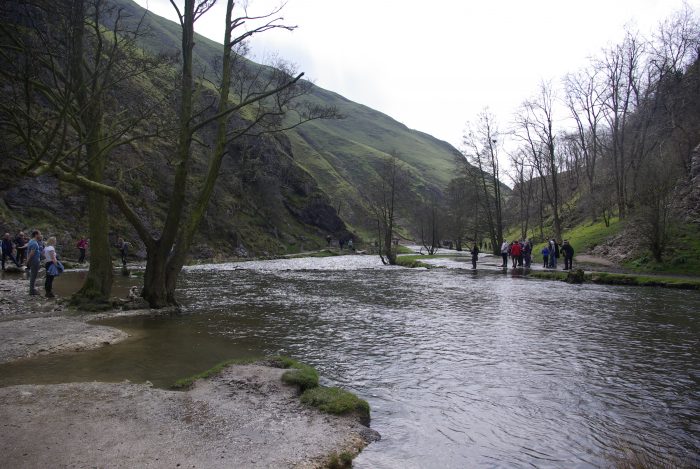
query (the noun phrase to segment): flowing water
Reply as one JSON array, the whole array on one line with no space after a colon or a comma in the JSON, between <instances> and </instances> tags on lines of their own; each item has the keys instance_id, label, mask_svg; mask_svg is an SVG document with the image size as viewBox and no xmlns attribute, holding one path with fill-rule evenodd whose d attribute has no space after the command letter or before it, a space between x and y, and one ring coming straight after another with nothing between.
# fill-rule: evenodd
<instances>
[{"instance_id":1,"label":"flowing water","mask_svg":"<svg viewBox=\"0 0 700 469\"><path fill-rule=\"evenodd\" d=\"M382 267L374 256L349 256L332 258L252 262L190 268L183 273L180 292L185 314L166 318L132 318L107 322L133 334L127 342L95 351L38 358L0 367L0 385L85 380L147 380L163 386L227 358L280 354L291 355L318 368L324 384L341 385L371 402L373 427L382 434L382 440L367 447L354 463L357 468L568 467L605 467L620 448L666 457L693 467L700 462L700 293L647 288L576 285L529 279L484 269L472 273L458 260L448 269L425 270Z\"/></svg>"}]
</instances>

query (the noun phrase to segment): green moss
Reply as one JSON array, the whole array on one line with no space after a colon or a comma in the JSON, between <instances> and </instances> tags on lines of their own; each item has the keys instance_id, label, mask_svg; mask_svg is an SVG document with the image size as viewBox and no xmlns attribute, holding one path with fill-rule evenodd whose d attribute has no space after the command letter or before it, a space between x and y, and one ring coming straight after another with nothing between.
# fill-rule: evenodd
<instances>
[{"instance_id":1,"label":"green moss","mask_svg":"<svg viewBox=\"0 0 700 469\"><path fill-rule=\"evenodd\" d=\"M283 374L282 379L285 383L299 386L300 390L303 391L318 386L319 378L317 371L312 367L297 361L291 358L282 356L277 356L270 359L270 364L283 368L287 368L290 370Z\"/></svg>"},{"instance_id":2,"label":"green moss","mask_svg":"<svg viewBox=\"0 0 700 469\"><path fill-rule=\"evenodd\" d=\"M370 408L368 402L349 392L337 387L325 387L321 386L308 389L302 394L301 399L302 403L315 407L324 412L336 415L357 414L364 424L368 424L370 416Z\"/></svg>"},{"instance_id":3,"label":"green moss","mask_svg":"<svg viewBox=\"0 0 700 469\"><path fill-rule=\"evenodd\" d=\"M242 359L232 359L221 362L202 372L176 381L171 387L171 389L185 390L191 388L194 383L198 380L207 378L218 374L231 365L241 365L255 363L261 360L259 358L246 358Z\"/></svg>"},{"instance_id":4,"label":"green moss","mask_svg":"<svg viewBox=\"0 0 700 469\"><path fill-rule=\"evenodd\" d=\"M330 455L327 463L326 464L326 468L331 469L343 469L352 467L352 462L354 457L352 453L346 452L342 452L339 454L334 452Z\"/></svg>"}]
</instances>

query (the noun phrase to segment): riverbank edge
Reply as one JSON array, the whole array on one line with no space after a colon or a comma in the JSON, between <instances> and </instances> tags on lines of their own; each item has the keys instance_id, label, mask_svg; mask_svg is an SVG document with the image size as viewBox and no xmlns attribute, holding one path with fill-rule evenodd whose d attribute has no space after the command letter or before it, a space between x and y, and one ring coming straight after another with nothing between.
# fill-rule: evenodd
<instances>
[{"instance_id":1,"label":"riverbank edge","mask_svg":"<svg viewBox=\"0 0 700 469\"><path fill-rule=\"evenodd\" d=\"M230 365L219 373L197 381L186 391L166 390L129 382L113 383L70 383L51 385L23 385L0 388L0 411L4 424L0 429L0 449L10 467L46 467L46 462L56 465L101 466L107 460L124 467L273 467L320 468L333 467L340 461L349 462L369 444L380 439L379 434L351 416L330 416L299 401L297 387L282 382L283 369L254 365Z\"/></svg>"},{"instance_id":2,"label":"riverbank edge","mask_svg":"<svg viewBox=\"0 0 700 469\"><path fill-rule=\"evenodd\" d=\"M562 281L570 283L588 283L608 285L635 286L644 286L668 288L688 290L700 290L700 279L691 278L656 276L625 273L599 272L595 271L591 272L585 272L581 270L574 270L570 271L530 271L528 276L538 279Z\"/></svg>"},{"instance_id":3,"label":"riverbank edge","mask_svg":"<svg viewBox=\"0 0 700 469\"><path fill-rule=\"evenodd\" d=\"M42 355L89 350L122 342L132 336L117 328L96 324L95 321L123 317L153 317L174 314L178 309L168 308L160 310L142 309L124 310L116 309L91 313L66 308L67 299L58 301L37 297L30 297L25 293L26 281L3 279L1 285L2 289L17 298L12 312L8 313L7 303L0 315L0 363L16 362ZM369 404L353 394L343 390L346 395L352 396L354 402L360 402L360 409L367 411L336 412L325 410L318 404L304 404L304 406L339 422L347 422L346 429L356 428L354 422L363 427L362 431L352 431L352 436L323 455L314 457L313 461L304 461L293 466L307 468L350 467L353 459L369 444L380 439L380 435L369 427ZM253 366L282 369L288 368L280 378L280 385L296 387L300 398L309 386L301 386L293 379L286 379L291 369L295 371L311 369L316 377L315 388L323 388L318 385L318 375L313 368L285 357L272 357L262 360L232 361L209 370L191 380L185 392L195 388L196 382L214 379L231 367L240 366ZM34 389L42 389L43 394L50 394L65 385L41 385L10 386L2 389L10 391L28 386ZM76 387L101 384L115 386L120 384L96 383L69 383ZM316 435L317 438L330 439L332 435ZM13 342L19 341L23 347L13 347ZM135 386L126 381L123 386ZM293 432L301 432L296 427ZM20 311L21 307L29 310ZM44 407L44 402L37 407Z\"/></svg>"}]
</instances>

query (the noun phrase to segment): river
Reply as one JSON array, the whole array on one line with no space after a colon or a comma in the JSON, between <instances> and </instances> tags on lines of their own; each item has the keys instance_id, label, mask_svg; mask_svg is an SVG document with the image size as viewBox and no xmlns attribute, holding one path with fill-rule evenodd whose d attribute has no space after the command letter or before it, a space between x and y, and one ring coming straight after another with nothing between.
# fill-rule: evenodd
<instances>
[{"instance_id":1,"label":"river","mask_svg":"<svg viewBox=\"0 0 700 469\"><path fill-rule=\"evenodd\" d=\"M488 268L472 272L463 261L451 261L449 269L409 269L384 267L375 256L347 256L327 258L266 261L188 267L183 273L179 292L184 314L166 318L134 318L106 321L133 334L126 343L94 351L38 358L0 367L0 385L87 380L147 380L163 386L227 358L287 354L318 368L323 384L344 386L369 401L372 408L372 427L382 434L382 440L367 447L355 461L356 468L568 467L573 468L606 467L620 448L693 465L700 462L700 292L631 287L568 284L530 279Z\"/></svg>"}]
</instances>

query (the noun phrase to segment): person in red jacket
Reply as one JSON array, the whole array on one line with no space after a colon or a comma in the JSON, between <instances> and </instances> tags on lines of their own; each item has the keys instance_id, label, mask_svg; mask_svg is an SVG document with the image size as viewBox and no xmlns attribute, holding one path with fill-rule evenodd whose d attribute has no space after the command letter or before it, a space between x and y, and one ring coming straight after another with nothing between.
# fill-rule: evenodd
<instances>
[{"instance_id":1,"label":"person in red jacket","mask_svg":"<svg viewBox=\"0 0 700 469\"><path fill-rule=\"evenodd\" d=\"M513 268L517 267L520 261L521 251L521 247L518 241L513 241L512 245L511 246L511 252L512 264Z\"/></svg>"}]
</instances>

